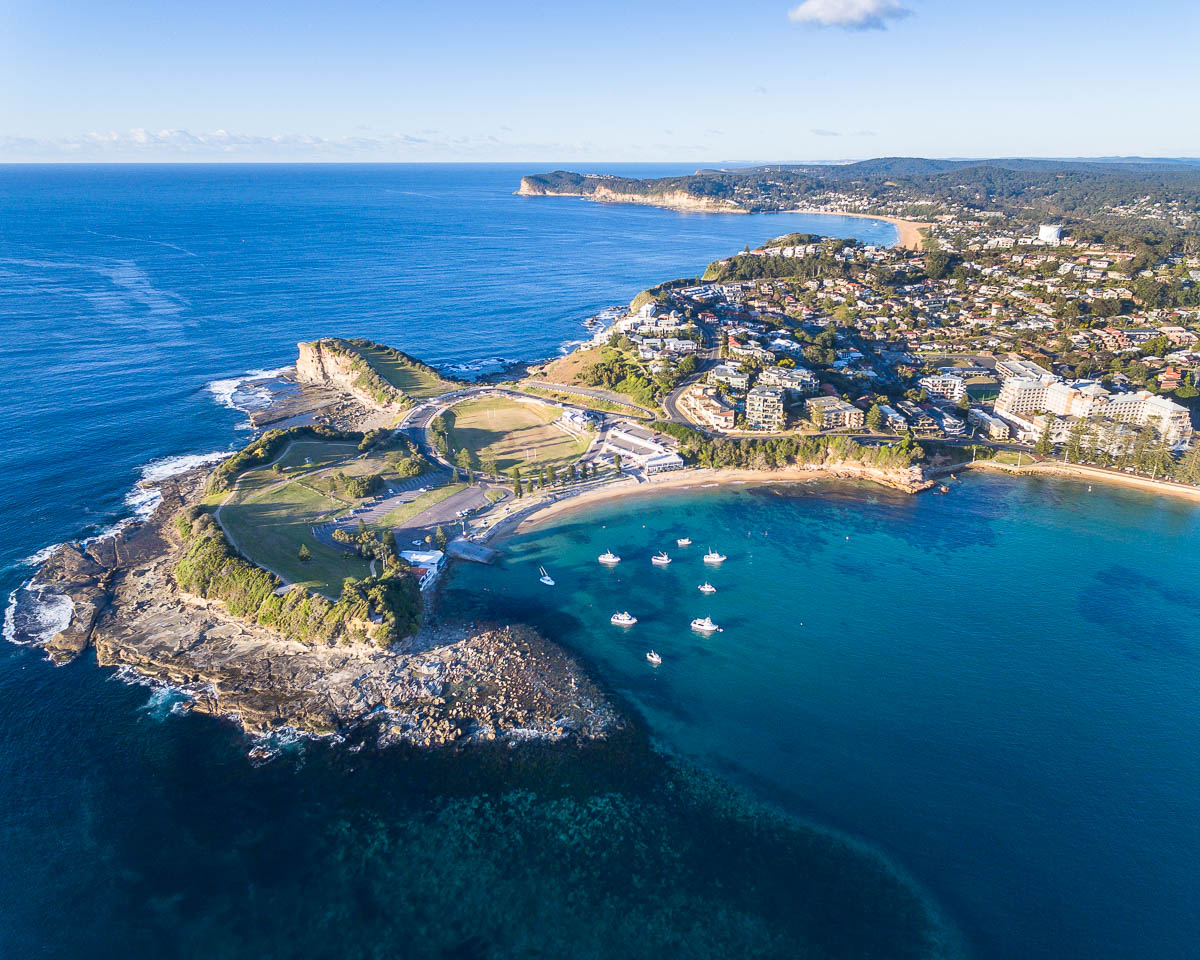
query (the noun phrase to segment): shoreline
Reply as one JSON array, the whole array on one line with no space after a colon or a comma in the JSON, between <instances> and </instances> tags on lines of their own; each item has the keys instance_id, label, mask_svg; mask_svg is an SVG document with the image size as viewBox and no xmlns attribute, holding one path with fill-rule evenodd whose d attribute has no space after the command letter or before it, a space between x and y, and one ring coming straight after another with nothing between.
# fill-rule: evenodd
<instances>
[{"instance_id":1,"label":"shoreline","mask_svg":"<svg viewBox=\"0 0 1200 960\"><path fill-rule=\"evenodd\" d=\"M955 466L953 470L980 470L1027 477L1047 476L1091 481L1140 490L1147 494L1170 495L1188 500L1200 502L1200 487L1170 482L1137 475L1114 472L1086 465L1047 461L1020 466L1001 464L988 460L979 460L972 463Z\"/></svg>"},{"instance_id":2,"label":"shoreline","mask_svg":"<svg viewBox=\"0 0 1200 960\"><path fill-rule=\"evenodd\" d=\"M515 522L504 524L504 529L498 529L488 540L501 540L508 536L525 532L539 524L567 513L607 501L644 493L663 493L676 490L697 488L712 489L737 486L802 485L814 482L831 481L853 481L868 482L900 494L913 495L924 490L885 483L880 472L870 473L863 469L854 469L850 464L835 467L789 468L778 470L760 470L729 468L694 468L670 473L653 480L639 483L632 477L548 502Z\"/></svg>"},{"instance_id":3,"label":"shoreline","mask_svg":"<svg viewBox=\"0 0 1200 960\"><path fill-rule=\"evenodd\" d=\"M898 239L895 246L918 252L924 249L921 231L932 227L933 223L908 220L888 215L857 212L824 210L813 208L798 208L784 212L813 215L838 216L883 221L893 225L898 230Z\"/></svg>"}]
</instances>

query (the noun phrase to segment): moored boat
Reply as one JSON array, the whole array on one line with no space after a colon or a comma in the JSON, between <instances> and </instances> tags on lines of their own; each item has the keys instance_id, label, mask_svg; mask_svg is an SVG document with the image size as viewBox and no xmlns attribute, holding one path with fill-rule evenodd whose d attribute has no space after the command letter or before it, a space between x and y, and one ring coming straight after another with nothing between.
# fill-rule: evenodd
<instances>
[{"instance_id":1,"label":"moored boat","mask_svg":"<svg viewBox=\"0 0 1200 960\"><path fill-rule=\"evenodd\" d=\"M704 633L721 632L721 628L712 621L710 617L706 616L707 617L694 619L691 623L691 629Z\"/></svg>"},{"instance_id":2,"label":"moored boat","mask_svg":"<svg viewBox=\"0 0 1200 960\"><path fill-rule=\"evenodd\" d=\"M662 660L661 656L652 650L646 653L646 659L653 665L657 666L661 664Z\"/></svg>"},{"instance_id":3,"label":"moored boat","mask_svg":"<svg viewBox=\"0 0 1200 960\"><path fill-rule=\"evenodd\" d=\"M607 550L597 558L601 564L614 565L620 562L620 557L611 552L611 550Z\"/></svg>"},{"instance_id":4,"label":"moored boat","mask_svg":"<svg viewBox=\"0 0 1200 960\"><path fill-rule=\"evenodd\" d=\"M538 568L541 575L539 579L542 584L549 586L555 586L555 581L550 576L543 566Z\"/></svg>"},{"instance_id":5,"label":"moored boat","mask_svg":"<svg viewBox=\"0 0 1200 960\"><path fill-rule=\"evenodd\" d=\"M698 587L699 591L705 594L713 594L717 591L715 587L706 581L706 582Z\"/></svg>"},{"instance_id":6,"label":"moored boat","mask_svg":"<svg viewBox=\"0 0 1200 960\"><path fill-rule=\"evenodd\" d=\"M652 564L662 566L668 565L672 562L670 557L664 552L661 551L652 558Z\"/></svg>"},{"instance_id":7,"label":"moored boat","mask_svg":"<svg viewBox=\"0 0 1200 960\"><path fill-rule=\"evenodd\" d=\"M727 557L710 548L703 558L705 563L716 564L724 562L727 558Z\"/></svg>"},{"instance_id":8,"label":"moored boat","mask_svg":"<svg viewBox=\"0 0 1200 960\"><path fill-rule=\"evenodd\" d=\"M610 618L610 622L615 625L622 626L631 626L637 623L637 618L629 614L628 611L625 611L616 613Z\"/></svg>"},{"instance_id":9,"label":"moored boat","mask_svg":"<svg viewBox=\"0 0 1200 960\"><path fill-rule=\"evenodd\" d=\"M677 538L676 543L678 547L686 547L692 545L692 540L687 537Z\"/></svg>"}]
</instances>

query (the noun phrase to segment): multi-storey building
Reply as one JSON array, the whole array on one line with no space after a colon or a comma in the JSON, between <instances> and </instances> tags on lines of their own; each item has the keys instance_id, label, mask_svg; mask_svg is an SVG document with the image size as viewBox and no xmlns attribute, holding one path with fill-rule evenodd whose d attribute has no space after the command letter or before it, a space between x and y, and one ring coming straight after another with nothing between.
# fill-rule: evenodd
<instances>
[{"instance_id":1,"label":"multi-storey building","mask_svg":"<svg viewBox=\"0 0 1200 960\"><path fill-rule=\"evenodd\" d=\"M750 390L746 397L746 420L753 428L775 430L782 429L785 421L784 406L784 391L781 387L765 385L757 385Z\"/></svg>"},{"instance_id":2,"label":"multi-storey building","mask_svg":"<svg viewBox=\"0 0 1200 960\"><path fill-rule=\"evenodd\" d=\"M956 402L965 395L965 382L961 377L950 375L940 375L921 378L919 384L929 396Z\"/></svg>"},{"instance_id":3,"label":"multi-storey building","mask_svg":"<svg viewBox=\"0 0 1200 960\"><path fill-rule=\"evenodd\" d=\"M864 427L865 415L862 410L836 397L818 397L807 400L806 411L815 424L819 415L821 429L858 429Z\"/></svg>"}]
</instances>

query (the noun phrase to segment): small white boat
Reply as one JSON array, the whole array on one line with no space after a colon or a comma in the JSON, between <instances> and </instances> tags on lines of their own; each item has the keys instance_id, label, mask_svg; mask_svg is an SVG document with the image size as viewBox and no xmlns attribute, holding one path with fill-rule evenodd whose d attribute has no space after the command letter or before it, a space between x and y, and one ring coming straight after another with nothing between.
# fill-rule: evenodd
<instances>
[{"instance_id":1,"label":"small white boat","mask_svg":"<svg viewBox=\"0 0 1200 960\"><path fill-rule=\"evenodd\" d=\"M668 565L672 562L670 557L664 552L661 551L652 558L652 564L662 566Z\"/></svg>"},{"instance_id":2,"label":"small white boat","mask_svg":"<svg viewBox=\"0 0 1200 960\"><path fill-rule=\"evenodd\" d=\"M707 616L703 618L696 618L691 623L691 629L704 633L721 632L721 628L712 621L711 618Z\"/></svg>"},{"instance_id":3,"label":"small white boat","mask_svg":"<svg viewBox=\"0 0 1200 960\"><path fill-rule=\"evenodd\" d=\"M690 538L685 537L681 538L678 538L676 542L678 547L686 547L692 545L693 542Z\"/></svg>"},{"instance_id":4,"label":"small white boat","mask_svg":"<svg viewBox=\"0 0 1200 960\"><path fill-rule=\"evenodd\" d=\"M661 665L662 661L661 656L652 650L646 653L646 658L648 662L655 666Z\"/></svg>"},{"instance_id":5,"label":"small white boat","mask_svg":"<svg viewBox=\"0 0 1200 960\"><path fill-rule=\"evenodd\" d=\"M622 626L631 626L637 623L637 618L629 614L628 611L615 613L610 619L610 622L615 625Z\"/></svg>"},{"instance_id":6,"label":"small white boat","mask_svg":"<svg viewBox=\"0 0 1200 960\"><path fill-rule=\"evenodd\" d=\"M705 594L713 594L717 592L715 587L706 581L706 582L698 587L699 591Z\"/></svg>"},{"instance_id":7,"label":"small white boat","mask_svg":"<svg viewBox=\"0 0 1200 960\"><path fill-rule=\"evenodd\" d=\"M603 564L610 565L614 565L620 562L620 557L612 553L610 549L598 557L598 561Z\"/></svg>"},{"instance_id":8,"label":"small white boat","mask_svg":"<svg viewBox=\"0 0 1200 960\"><path fill-rule=\"evenodd\" d=\"M538 568L541 575L539 579L542 584L549 586L555 586L555 581L550 576L543 566Z\"/></svg>"},{"instance_id":9,"label":"small white boat","mask_svg":"<svg viewBox=\"0 0 1200 960\"><path fill-rule=\"evenodd\" d=\"M718 564L724 562L727 558L726 556L711 549L704 555L703 560L705 563L714 564Z\"/></svg>"}]
</instances>

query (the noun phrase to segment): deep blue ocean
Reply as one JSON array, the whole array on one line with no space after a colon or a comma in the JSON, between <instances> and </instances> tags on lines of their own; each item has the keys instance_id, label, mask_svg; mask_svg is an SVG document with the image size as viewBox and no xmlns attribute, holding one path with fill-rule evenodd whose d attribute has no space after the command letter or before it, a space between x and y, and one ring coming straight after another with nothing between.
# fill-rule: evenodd
<instances>
[{"instance_id":1,"label":"deep blue ocean","mask_svg":"<svg viewBox=\"0 0 1200 960\"><path fill-rule=\"evenodd\" d=\"M1077 484L973 477L943 497L900 497L865 486L702 491L569 517L514 541L502 567L455 570L443 594L446 611L528 620L579 652L640 722L632 734L588 751L531 748L432 758L363 741L294 744L261 766L231 724L173 712L170 694L120 682L88 657L55 669L31 647L0 645L0 957L913 957L961 951L983 958L1192 958L1198 953L1193 891L1200 874L1200 675L1194 622L1200 595L1195 505ZM886 223L792 215L719 217L511 195L528 166L392 166L0 167L0 598L31 576L26 559L51 543L97 534L148 506L135 481L248 440L240 378L293 361L296 341L326 335L367 335L459 372L550 356L584 334L581 320L657 281L701 272L707 261L793 229L892 242ZM648 555L683 532L730 555L724 570L704 571L692 556L655 571ZM726 628L707 641L686 629L704 611ZM608 546L628 559L614 571L600 570L593 557ZM617 607L642 618L629 634L606 623ZM609 172L661 176L690 168L611 166ZM528 574L543 562L560 583L550 593ZM720 592L706 600L694 588L707 573ZM650 645L665 657L656 671L643 658Z\"/></svg>"}]
</instances>

